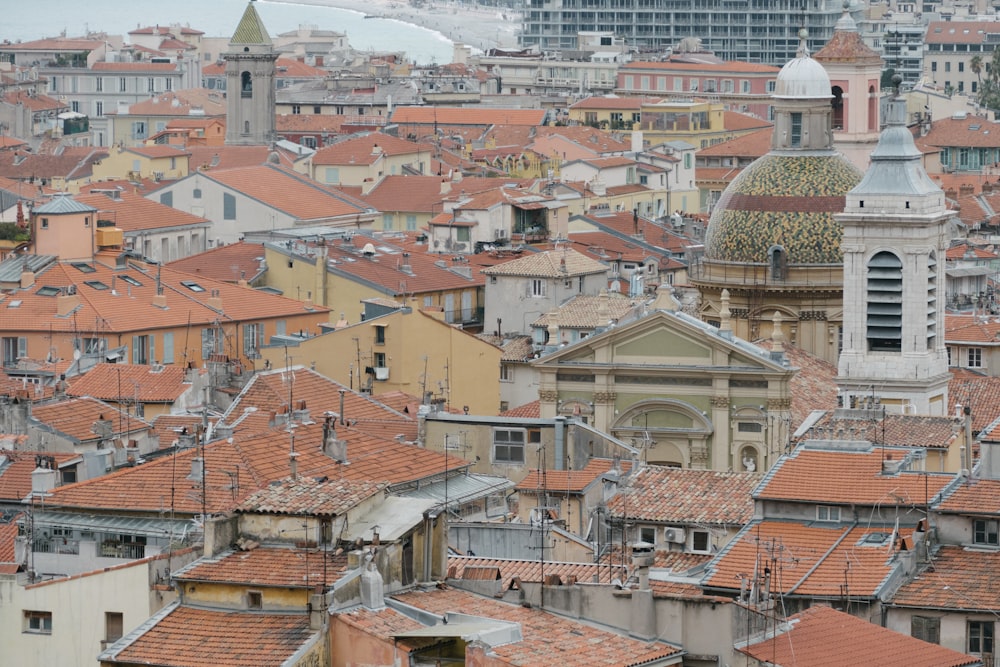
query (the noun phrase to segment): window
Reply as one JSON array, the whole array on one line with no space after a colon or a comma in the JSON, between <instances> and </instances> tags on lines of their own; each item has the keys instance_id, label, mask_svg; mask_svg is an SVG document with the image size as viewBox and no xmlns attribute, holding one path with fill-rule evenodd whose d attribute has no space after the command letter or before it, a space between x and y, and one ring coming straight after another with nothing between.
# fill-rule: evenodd
<instances>
[{"instance_id":1,"label":"window","mask_svg":"<svg viewBox=\"0 0 1000 667\"><path fill-rule=\"evenodd\" d=\"M223 195L223 214L225 220L236 220L236 199L234 195L225 193Z\"/></svg>"},{"instance_id":2,"label":"window","mask_svg":"<svg viewBox=\"0 0 1000 667\"><path fill-rule=\"evenodd\" d=\"M195 199L201 199L202 197L202 190L199 188L194 188L192 192L192 197Z\"/></svg>"},{"instance_id":3,"label":"window","mask_svg":"<svg viewBox=\"0 0 1000 667\"><path fill-rule=\"evenodd\" d=\"M415 231L417 227L417 216L414 214L406 214L406 231ZM468 241L468 238L462 239L460 234L459 236L458 241Z\"/></svg>"},{"instance_id":4,"label":"window","mask_svg":"<svg viewBox=\"0 0 1000 667\"><path fill-rule=\"evenodd\" d=\"M27 357L27 341L26 337L2 337L3 364L5 367L16 365L19 359Z\"/></svg>"},{"instance_id":5,"label":"window","mask_svg":"<svg viewBox=\"0 0 1000 667\"><path fill-rule=\"evenodd\" d=\"M525 433L523 430L511 429L495 429L493 432L493 460L497 463L513 463L520 464L524 463L525 457L524 449L525 439Z\"/></svg>"},{"instance_id":6,"label":"window","mask_svg":"<svg viewBox=\"0 0 1000 667\"><path fill-rule=\"evenodd\" d=\"M994 621L968 621L968 653L973 654L992 654L994 650L994 632L995 630Z\"/></svg>"},{"instance_id":7,"label":"window","mask_svg":"<svg viewBox=\"0 0 1000 667\"><path fill-rule=\"evenodd\" d=\"M802 113L791 113L790 144L791 147L800 147L802 138Z\"/></svg>"},{"instance_id":8,"label":"window","mask_svg":"<svg viewBox=\"0 0 1000 667\"><path fill-rule=\"evenodd\" d=\"M154 337L151 335L132 336L132 364L151 364L154 360Z\"/></svg>"},{"instance_id":9,"label":"window","mask_svg":"<svg viewBox=\"0 0 1000 667\"><path fill-rule=\"evenodd\" d=\"M293 115L297 115L301 114L301 106L297 104L293 104L295 105L292 105L292 113Z\"/></svg>"},{"instance_id":10,"label":"window","mask_svg":"<svg viewBox=\"0 0 1000 667\"><path fill-rule=\"evenodd\" d=\"M173 205L173 192L169 191L160 194L160 203L165 206L172 207Z\"/></svg>"},{"instance_id":11,"label":"window","mask_svg":"<svg viewBox=\"0 0 1000 667\"><path fill-rule=\"evenodd\" d=\"M127 92L127 81L126 77L120 77L119 82L119 91L122 92Z\"/></svg>"},{"instance_id":12,"label":"window","mask_svg":"<svg viewBox=\"0 0 1000 667\"><path fill-rule=\"evenodd\" d=\"M817 506L817 521L828 522L840 522L840 508L832 506Z\"/></svg>"},{"instance_id":13,"label":"window","mask_svg":"<svg viewBox=\"0 0 1000 667\"><path fill-rule=\"evenodd\" d=\"M252 74L248 71L241 72L241 97L252 97L253 88L252 81Z\"/></svg>"},{"instance_id":14,"label":"window","mask_svg":"<svg viewBox=\"0 0 1000 667\"><path fill-rule=\"evenodd\" d=\"M104 102L101 100L96 100L94 107L95 116L100 117L104 115Z\"/></svg>"},{"instance_id":15,"label":"window","mask_svg":"<svg viewBox=\"0 0 1000 667\"><path fill-rule=\"evenodd\" d=\"M259 358L260 354L259 350L263 346L264 340L264 328L262 323L251 323L244 325L244 353L246 357L252 359Z\"/></svg>"},{"instance_id":16,"label":"window","mask_svg":"<svg viewBox=\"0 0 1000 667\"><path fill-rule=\"evenodd\" d=\"M373 363L376 368L387 368L386 361L387 357L385 353L380 352L376 352L373 356Z\"/></svg>"},{"instance_id":17,"label":"window","mask_svg":"<svg viewBox=\"0 0 1000 667\"><path fill-rule=\"evenodd\" d=\"M710 536L708 531L694 530L691 534L691 551L701 553L709 553L711 550Z\"/></svg>"},{"instance_id":18,"label":"window","mask_svg":"<svg viewBox=\"0 0 1000 667\"><path fill-rule=\"evenodd\" d=\"M969 348L967 356L968 358L968 367L973 368L978 368L982 367L982 348Z\"/></svg>"},{"instance_id":19,"label":"window","mask_svg":"<svg viewBox=\"0 0 1000 667\"><path fill-rule=\"evenodd\" d=\"M509 364L504 364L502 363L500 367L500 382L513 382L514 378L514 372L512 366Z\"/></svg>"},{"instance_id":20,"label":"window","mask_svg":"<svg viewBox=\"0 0 1000 667\"><path fill-rule=\"evenodd\" d=\"M326 167L324 170L324 182L328 184L339 184L339 168L333 167Z\"/></svg>"},{"instance_id":21,"label":"window","mask_svg":"<svg viewBox=\"0 0 1000 667\"><path fill-rule=\"evenodd\" d=\"M375 325L375 344L380 345L385 345L386 341L386 325Z\"/></svg>"},{"instance_id":22,"label":"window","mask_svg":"<svg viewBox=\"0 0 1000 667\"><path fill-rule=\"evenodd\" d=\"M132 139L145 139L147 135L146 123L143 121L134 121L132 124Z\"/></svg>"},{"instance_id":23,"label":"window","mask_svg":"<svg viewBox=\"0 0 1000 667\"><path fill-rule=\"evenodd\" d=\"M103 77L96 77L95 81L96 87L96 92L104 92Z\"/></svg>"},{"instance_id":24,"label":"window","mask_svg":"<svg viewBox=\"0 0 1000 667\"><path fill-rule=\"evenodd\" d=\"M940 643L940 617L911 616L911 636L920 640L936 644Z\"/></svg>"},{"instance_id":25,"label":"window","mask_svg":"<svg viewBox=\"0 0 1000 667\"><path fill-rule=\"evenodd\" d=\"M52 630L52 616L51 612L41 611L26 611L24 613L24 622L23 631L29 633L51 634Z\"/></svg>"},{"instance_id":26,"label":"window","mask_svg":"<svg viewBox=\"0 0 1000 667\"><path fill-rule=\"evenodd\" d=\"M973 520L973 543L979 545L1000 546L1000 538L998 540L1000 521L995 520Z\"/></svg>"},{"instance_id":27,"label":"window","mask_svg":"<svg viewBox=\"0 0 1000 667\"><path fill-rule=\"evenodd\" d=\"M546 293L546 282L542 279L531 279L529 283L529 295L533 297L544 297Z\"/></svg>"},{"instance_id":28,"label":"window","mask_svg":"<svg viewBox=\"0 0 1000 667\"><path fill-rule=\"evenodd\" d=\"M655 527L643 526L639 530L639 541L651 544L656 544L656 531Z\"/></svg>"},{"instance_id":29,"label":"window","mask_svg":"<svg viewBox=\"0 0 1000 667\"><path fill-rule=\"evenodd\" d=\"M742 433L761 433L763 430L763 424L759 422L744 422L738 422L737 430Z\"/></svg>"},{"instance_id":30,"label":"window","mask_svg":"<svg viewBox=\"0 0 1000 667\"><path fill-rule=\"evenodd\" d=\"M902 263L898 256L888 251L883 251L874 255L868 263L866 304L867 324L866 333L869 351L897 352L901 351L902 333Z\"/></svg>"},{"instance_id":31,"label":"window","mask_svg":"<svg viewBox=\"0 0 1000 667\"><path fill-rule=\"evenodd\" d=\"M262 609L262 592L258 591L247 591L247 605L248 609L254 609L258 610Z\"/></svg>"},{"instance_id":32,"label":"window","mask_svg":"<svg viewBox=\"0 0 1000 667\"><path fill-rule=\"evenodd\" d=\"M164 364L170 364L174 363L174 336L173 332L165 332L163 335L163 348L161 354L161 362Z\"/></svg>"},{"instance_id":33,"label":"window","mask_svg":"<svg viewBox=\"0 0 1000 667\"><path fill-rule=\"evenodd\" d=\"M41 228L44 229L48 229L49 225L49 221L48 218L41 218Z\"/></svg>"}]
</instances>

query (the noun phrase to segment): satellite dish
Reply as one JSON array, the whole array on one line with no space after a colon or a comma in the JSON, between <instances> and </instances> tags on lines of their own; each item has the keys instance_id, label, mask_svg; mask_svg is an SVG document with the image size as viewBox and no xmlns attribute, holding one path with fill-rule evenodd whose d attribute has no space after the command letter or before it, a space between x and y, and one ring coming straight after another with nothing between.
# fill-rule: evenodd
<instances>
[{"instance_id":1,"label":"satellite dish","mask_svg":"<svg viewBox=\"0 0 1000 667\"><path fill-rule=\"evenodd\" d=\"M376 253L374 245L371 243L366 243L362 250L362 253L367 256L374 256Z\"/></svg>"},{"instance_id":2,"label":"satellite dish","mask_svg":"<svg viewBox=\"0 0 1000 667\"><path fill-rule=\"evenodd\" d=\"M81 355L81 353L79 349L75 349L73 352L73 358L75 361L80 359Z\"/></svg>"}]
</instances>

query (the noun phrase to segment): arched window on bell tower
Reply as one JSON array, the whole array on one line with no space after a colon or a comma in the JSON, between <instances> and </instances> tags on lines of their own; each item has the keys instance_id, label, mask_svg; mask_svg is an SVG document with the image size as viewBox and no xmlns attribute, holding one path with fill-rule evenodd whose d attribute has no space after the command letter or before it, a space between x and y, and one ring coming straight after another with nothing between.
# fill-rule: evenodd
<instances>
[{"instance_id":1,"label":"arched window on bell tower","mask_svg":"<svg viewBox=\"0 0 1000 667\"><path fill-rule=\"evenodd\" d=\"M771 280L776 281L781 281L785 279L785 273L787 262L785 249L779 245L775 245L768 249L769 265L769 271Z\"/></svg>"},{"instance_id":2,"label":"arched window on bell tower","mask_svg":"<svg viewBox=\"0 0 1000 667\"><path fill-rule=\"evenodd\" d=\"M248 71L243 71L241 74L241 97L252 97L253 89L252 74Z\"/></svg>"},{"instance_id":3,"label":"arched window on bell tower","mask_svg":"<svg viewBox=\"0 0 1000 667\"><path fill-rule=\"evenodd\" d=\"M844 101L843 97L844 93L843 89L839 86L833 86L831 90L833 97L831 101L832 111L832 128L836 131L845 129Z\"/></svg>"},{"instance_id":4,"label":"arched window on bell tower","mask_svg":"<svg viewBox=\"0 0 1000 667\"><path fill-rule=\"evenodd\" d=\"M868 262L866 304L866 325L868 348L873 351L888 352L899 352L902 348L903 283L902 262L898 256L888 251L882 251L875 254Z\"/></svg>"}]
</instances>

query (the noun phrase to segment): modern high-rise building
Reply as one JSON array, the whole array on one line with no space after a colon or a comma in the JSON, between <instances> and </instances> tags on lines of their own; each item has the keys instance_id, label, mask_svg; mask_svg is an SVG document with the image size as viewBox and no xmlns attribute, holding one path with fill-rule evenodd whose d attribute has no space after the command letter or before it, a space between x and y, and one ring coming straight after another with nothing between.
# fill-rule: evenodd
<instances>
[{"instance_id":1,"label":"modern high-rise building","mask_svg":"<svg viewBox=\"0 0 1000 667\"><path fill-rule=\"evenodd\" d=\"M582 32L608 32L608 40L623 39L626 45L644 52L654 52L677 47L683 39L700 39L702 48L712 51L722 59L781 66L795 57L799 43L797 32L804 27L809 31L809 50L818 50L832 38L836 24L844 9L845 0L525 0L521 44L526 47L535 46L545 51L582 49L577 36ZM856 21L861 18L862 3L852 3L851 12Z\"/></svg>"}]
</instances>

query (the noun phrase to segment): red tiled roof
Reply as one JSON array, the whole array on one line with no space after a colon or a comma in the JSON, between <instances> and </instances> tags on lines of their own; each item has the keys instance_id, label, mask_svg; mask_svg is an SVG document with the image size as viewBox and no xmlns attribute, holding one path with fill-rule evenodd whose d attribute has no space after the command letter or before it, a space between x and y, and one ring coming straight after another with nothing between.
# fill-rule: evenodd
<instances>
[{"instance_id":1,"label":"red tiled roof","mask_svg":"<svg viewBox=\"0 0 1000 667\"><path fill-rule=\"evenodd\" d=\"M984 345L1000 343L1000 320L992 319L985 319L971 315L947 314L945 323L946 327L945 338L948 343L974 343Z\"/></svg>"},{"instance_id":2,"label":"red tiled roof","mask_svg":"<svg viewBox=\"0 0 1000 667\"><path fill-rule=\"evenodd\" d=\"M623 581L623 575L627 575L627 569L619 565L610 565L595 563L571 563L567 562L511 559L450 555L448 559L448 578L469 579L500 578L502 591L511 588L513 578L517 578L524 582L541 582L544 569L544 575L558 575L565 584L568 577L575 577L578 582L592 582L597 575L603 582L616 578ZM487 572L492 572L494 576L489 576Z\"/></svg>"},{"instance_id":3,"label":"red tiled roof","mask_svg":"<svg viewBox=\"0 0 1000 667\"><path fill-rule=\"evenodd\" d=\"M23 501L32 492L32 473L36 468L36 457L41 453L34 451L15 450L0 448L0 456L7 462L0 464L0 500L10 503ZM77 454L67 453L48 453L44 455L54 457L57 466L61 463L77 458ZM25 441L27 436L21 436Z\"/></svg>"},{"instance_id":4,"label":"red tiled roof","mask_svg":"<svg viewBox=\"0 0 1000 667\"><path fill-rule=\"evenodd\" d=\"M740 131L755 130L763 128L772 128L773 123L763 119L737 112L726 110L724 113L724 127L726 131Z\"/></svg>"},{"instance_id":5,"label":"red tiled roof","mask_svg":"<svg viewBox=\"0 0 1000 667\"><path fill-rule=\"evenodd\" d=\"M983 117L970 115L963 119L949 118L940 119L933 122L930 130L922 139L926 144L937 147L978 148L993 148L1000 147L1000 124Z\"/></svg>"},{"instance_id":6,"label":"red tiled roof","mask_svg":"<svg viewBox=\"0 0 1000 667\"><path fill-rule=\"evenodd\" d=\"M928 23L924 44L987 44L987 35L1000 33L1000 24L993 22L965 21L932 21Z\"/></svg>"},{"instance_id":7,"label":"red tiled roof","mask_svg":"<svg viewBox=\"0 0 1000 667\"><path fill-rule=\"evenodd\" d=\"M773 126L758 131L743 135L697 151L698 158L709 156L757 158L767 153L770 149L773 132ZM700 173L700 167L695 173Z\"/></svg>"},{"instance_id":8,"label":"red tiled roof","mask_svg":"<svg viewBox=\"0 0 1000 667\"><path fill-rule=\"evenodd\" d=\"M393 599L440 616L450 612L468 613L471 608L478 616L521 624L522 640L512 643L492 646L489 651L494 660L524 667L538 667L556 665L567 667L602 665L636 665L680 655L680 649L663 643L641 641L534 608L527 608L448 588L434 588L395 595ZM353 612L337 615L338 620L388 640L394 635L422 627L410 618L390 609L375 611L360 609Z\"/></svg>"},{"instance_id":9,"label":"red tiled roof","mask_svg":"<svg viewBox=\"0 0 1000 667\"><path fill-rule=\"evenodd\" d=\"M223 664L232 667L277 667L282 665L317 632L311 629L308 614L272 614L256 612L221 611L182 606L171 609L114 655L106 664L133 665L137 664L156 665L163 667L215 667Z\"/></svg>"},{"instance_id":10,"label":"red tiled roof","mask_svg":"<svg viewBox=\"0 0 1000 667\"><path fill-rule=\"evenodd\" d=\"M369 481L359 480L313 478L309 477L287 478L273 481L264 488L243 500L235 511L245 513L282 514L317 516L335 516L342 515L362 501L382 491L385 485Z\"/></svg>"},{"instance_id":11,"label":"red tiled roof","mask_svg":"<svg viewBox=\"0 0 1000 667\"><path fill-rule=\"evenodd\" d=\"M591 459L582 470L548 470L544 471L545 488L551 493L562 492L582 492L592 483L614 467L614 461L607 459ZM515 488L519 493L536 493L542 488L542 476L538 469L532 469L528 474ZM627 472L631 467L630 462L622 462L621 468Z\"/></svg>"},{"instance_id":12,"label":"red tiled roof","mask_svg":"<svg viewBox=\"0 0 1000 667\"><path fill-rule=\"evenodd\" d=\"M431 147L382 133L369 133L350 138L317 150L311 158L314 166L335 165L354 165L371 164L384 156L415 155L421 152L430 155Z\"/></svg>"},{"instance_id":13,"label":"red tiled roof","mask_svg":"<svg viewBox=\"0 0 1000 667\"><path fill-rule=\"evenodd\" d=\"M854 599L874 597L897 564L894 555L898 546L887 542L879 545L861 545L867 535L876 533L891 534L894 526L870 526L806 524L792 521L766 520L750 524L724 548L720 555L709 567L709 575L701 583L711 589L740 590L741 578L752 577L756 566L764 559L773 559L780 571L772 573L771 586L775 593L839 599L843 597L845 583ZM912 528L901 528L897 536L912 545Z\"/></svg>"},{"instance_id":14,"label":"red tiled roof","mask_svg":"<svg viewBox=\"0 0 1000 667\"><path fill-rule=\"evenodd\" d=\"M67 394L71 396L88 397L117 402L136 400L142 403L172 403L192 385L185 380L186 369L179 366L162 366L156 367L144 365L99 363L84 375L72 380Z\"/></svg>"},{"instance_id":15,"label":"red tiled roof","mask_svg":"<svg viewBox=\"0 0 1000 667\"><path fill-rule=\"evenodd\" d=\"M32 418L82 442L97 440L98 438L93 429L94 423L102 418L112 422L112 430L114 434L134 433L149 429L149 424L142 419L117 409L108 404L92 398L76 398L32 407Z\"/></svg>"},{"instance_id":16,"label":"red tiled roof","mask_svg":"<svg viewBox=\"0 0 1000 667\"><path fill-rule=\"evenodd\" d=\"M521 418L540 418L540 400L536 400L520 406L515 407L501 413L499 416Z\"/></svg>"},{"instance_id":17,"label":"red tiled roof","mask_svg":"<svg viewBox=\"0 0 1000 667\"><path fill-rule=\"evenodd\" d=\"M441 210L442 190L451 188L448 179L437 176L407 176L395 175L386 177L362 199L381 212L414 212L433 213Z\"/></svg>"},{"instance_id":18,"label":"red tiled roof","mask_svg":"<svg viewBox=\"0 0 1000 667\"><path fill-rule=\"evenodd\" d=\"M165 205L129 191L117 191L116 199L103 194L79 194L74 197L76 201L98 209L98 219L106 219L100 214L107 213L107 219L114 221L115 226L127 233L132 232L195 225L208 225L212 222L205 218Z\"/></svg>"},{"instance_id":19,"label":"red tiled roof","mask_svg":"<svg viewBox=\"0 0 1000 667\"><path fill-rule=\"evenodd\" d=\"M18 534L18 528L17 519L20 515L12 518L10 522L6 523L0 523L0 575L7 574L14 574L18 571L19 567L15 559L15 539Z\"/></svg>"},{"instance_id":20,"label":"red tiled roof","mask_svg":"<svg viewBox=\"0 0 1000 667\"><path fill-rule=\"evenodd\" d=\"M395 109L391 117L391 122L399 124L477 125L516 125L541 126L547 111L540 109L494 109L470 107L429 107L403 106Z\"/></svg>"},{"instance_id":21,"label":"red tiled roof","mask_svg":"<svg viewBox=\"0 0 1000 667\"><path fill-rule=\"evenodd\" d=\"M270 164L228 169L213 169L201 172L203 176L252 197L259 202L287 213L303 221L345 216L354 216L367 213L366 207L361 203L335 190L327 188L305 177Z\"/></svg>"},{"instance_id":22,"label":"red tiled roof","mask_svg":"<svg viewBox=\"0 0 1000 667\"><path fill-rule=\"evenodd\" d=\"M894 606L947 610L973 610L994 613L997 607L996 591L1000 589L1000 552L989 550L968 550L959 546L946 545L941 547L931 562L931 566L923 571L915 578L901 587L891 601Z\"/></svg>"},{"instance_id":23,"label":"red tiled roof","mask_svg":"<svg viewBox=\"0 0 1000 667\"><path fill-rule=\"evenodd\" d=\"M202 276L224 282L238 282L241 278L251 282L265 271L262 267L265 255L263 244L240 241L232 244L216 246L198 254L170 262L165 265L175 270L197 276Z\"/></svg>"},{"instance_id":24,"label":"red tiled roof","mask_svg":"<svg viewBox=\"0 0 1000 667\"><path fill-rule=\"evenodd\" d=\"M1000 507L1000 480L972 478L968 483L955 484L935 509L940 512L974 515L995 515Z\"/></svg>"},{"instance_id":25,"label":"red tiled roof","mask_svg":"<svg viewBox=\"0 0 1000 667\"><path fill-rule=\"evenodd\" d=\"M182 582L209 582L228 583L254 587L312 588L316 584L331 585L342 577L347 568L347 554L335 556L331 553L314 549L268 546L261 546L246 551L228 550L213 556L199 559L173 575Z\"/></svg>"},{"instance_id":26,"label":"red tiled roof","mask_svg":"<svg viewBox=\"0 0 1000 667\"><path fill-rule=\"evenodd\" d=\"M906 453L898 448L886 449L874 446L865 451L820 449L799 445L791 454L781 456L754 495L757 499L797 501L846 505L850 504L892 506L925 506L953 479L953 475L944 473L904 472L882 475L883 459L901 459Z\"/></svg>"},{"instance_id":27,"label":"red tiled roof","mask_svg":"<svg viewBox=\"0 0 1000 667\"><path fill-rule=\"evenodd\" d=\"M839 371L836 366L796 346L785 343L784 352L790 366L798 369L790 381L791 404L791 426L792 433L813 411L820 410L832 411L839 406L835 381ZM754 344L766 350L771 350L773 343L771 339L754 340Z\"/></svg>"},{"instance_id":28,"label":"red tiled roof","mask_svg":"<svg viewBox=\"0 0 1000 667\"><path fill-rule=\"evenodd\" d=\"M790 628L773 636L768 636L739 650L764 664L780 667L840 667L844 665L877 665L881 667L955 667L978 664L980 659L894 631L826 606L817 605L790 617L787 622Z\"/></svg>"},{"instance_id":29,"label":"red tiled roof","mask_svg":"<svg viewBox=\"0 0 1000 667\"><path fill-rule=\"evenodd\" d=\"M961 422L950 416L934 416L887 414L872 420L863 420L836 417L833 411L829 411L813 424L813 428L802 439L823 438L813 434L824 428L828 439L843 440L859 439L878 443L887 447L917 447L941 450L947 450L956 441Z\"/></svg>"},{"instance_id":30,"label":"red tiled roof","mask_svg":"<svg viewBox=\"0 0 1000 667\"><path fill-rule=\"evenodd\" d=\"M608 502L608 514L621 517L626 511L629 519L670 523L692 523L718 525L743 525L753 517L753 503L751 492L763 476L757 473L727 472L648 466L629 479L624 490Z\"/></svg>"},{"instance_id":31,"label":"red tiled roof","mask_svg":"<svg viewBox=\"0 0 1000 667\"><path fill-rule=\"evenodd\" d=\"M972 405L972 431L981 432L991 424L1000 414L1000 377L990 376L967 369L951 368L952 377L949 383L949 396L952 401L966 405Z\"/></svg>"}]
</instances>

